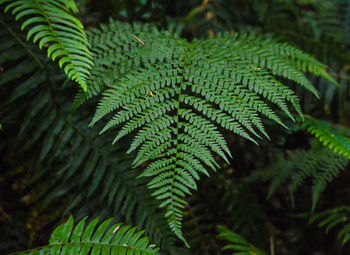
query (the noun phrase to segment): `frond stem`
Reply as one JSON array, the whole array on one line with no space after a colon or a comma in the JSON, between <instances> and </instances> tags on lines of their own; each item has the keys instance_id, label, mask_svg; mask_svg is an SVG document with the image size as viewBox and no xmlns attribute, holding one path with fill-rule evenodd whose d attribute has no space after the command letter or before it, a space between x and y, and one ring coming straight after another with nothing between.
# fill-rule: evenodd
<instances>
[{"instance_id":1,"label":"frond stem","mask_svg":"<svg viewBox=\"0 0 350 255\"><path fill-rule=\"evenodd\" d=\"M186 49L186 51L183 63L183 70L180 83L179 86L179 93L178 100L177 113L176 120L177 124L176 129L176 148L174 166L174 170L172 174L171 185L171 187L174 187L174 185L176 173L177 162L179 149L179 131L180 115L179 115L181 100L181 96L182 88L184 81L185 73L185 69L187 65L187 60L191 46L190 42ZM171 204L167 207L174 208L174 202L173 197L174 193L173 189L169 192L171 192L170 199L171 197ZM185 242L186 246L188 246L188 245L186 241L182 236L183 235L179 233L175 233L179 238ZM180 234L181 236L178 235Z\"/></svg>"}]
</instances>

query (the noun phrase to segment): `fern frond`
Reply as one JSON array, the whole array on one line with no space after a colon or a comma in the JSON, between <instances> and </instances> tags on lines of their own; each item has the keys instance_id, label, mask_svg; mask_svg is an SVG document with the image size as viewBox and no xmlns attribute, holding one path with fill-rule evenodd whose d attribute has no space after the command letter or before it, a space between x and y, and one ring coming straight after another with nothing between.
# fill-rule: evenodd
<instances>
[{"instance_id":1,"label":"fern frond","mask_svg":"<svg viewBox=\"0 0 350 255\"><path fill-rule=\"evenodd\" d=\"M98 221L97 218L86 224L87 217L79 222L74 226L73 217L70 217L66 222L56 228L52 233L49 240L49 245L21 252L14 254L69 254L73 255L88 254L113 254L117 255L128 254L135 254L144 255L159 254L155 245L149 243L149 239L146 237L142 237L144 231L137 231L136 227L124 226L120 223L111 225L113 218L108 219L97 225Z\"/></svg>"},{"instance_id":2,"label":"fern frond","mask_svg":"<svg viewBox=\"0 0 350 255\"><path fill-rule=\"evenodd\" d=\"M312 224L318 222L318 227L320 227L325 228L325 232L327 233L334 228L340 227L339 225L341 225L341 230L340 229L337 237L340 242L341 240L341 244L344 245L350 241L350 225L349 221L350 211L350 207L348 206L341 206L339 207L334 208L312 215L310 218L310 224Z\"/></svg>"},{"instance_id":3,"label":"fern frond","mask_svg":"<svg viewBox=\"0 0 350 255\"><path fill-rule=\"evenodd\" d=\"M304 128L312 134L325 146L329 147L333 151L338 154L342 155L349 159L350 159L350 131L347 136L342 135L337 131L337 127L333 127L330 122L318 120L313 118L307 117L304 122L302 126ZM343 129L345 128L339 127L338 129Z\"/></svg>"},{"instance_id":4,"label":"fern frond","mask_svg":"<svg viewBox=\"0 0 350 255\"><path fill-rule=\"evenodd\" d=\"M266 117L285 126L273 109L273 103L291 118L288 103L301 114L298 100L292 90L279 81L280 77L291 80L317 95L317 92L301 71L307 70L320 75L326 72L324 66L296 49L248 35L219 35L214 39L187 41L165 32L161 32L153 28L140 34L135 38L133 34L141 31L137 25L131 28L127 25L120 31L131 30L126 35L118 30L125 25L112 22L107 28L103 27L101 32L96 31L97 39L105 38L97 58L113 64L106 67L102 66L102 70L114 72L114 65L124 71L103 83L108 87L97 107L91 126L107 115L113 115L100 133L116 127L120 128L113 143L132 132L137 132L131 144L129 152L140 149L133 165L149 164L142 175L154 178L148 186L156 190L152 195L162 202L160 206L166 208L166 214L170 227L179 238L184 240L181 231L182 211L186 204L185 197L196 187L195 183L200 172L206 173L203 168L216 169L218 165L215 159L216 154L227 160L225 154L230 155L226 142L216 126L220 126L254 142L256 138L269 137L262 123L261 116ZM124 42L122 56L112 60L108 57L111 49L120 48L120 42ZM189 118L196 122L192 124Z\"/></svg>"},{"instance_id":5,"label":"fern frond","mask_svg":"<svg viewBox=\"0 0 350 255\"><path fill-rule=\"evenodd\" d=\"M313 185L312 186L312 210L314 210L320 195L329 183L337 177L342 170L344 170L348 162L347 159L331 151L327 148L314 146L310 151L298 150L292 152L286 160L282 155L279 155L273 164L264 169L255 171L249 179L256 180L270 181L269 191L267 197L270 198L280 186L287 184L289 185L289 190L291 194L292 203L294 206L294 200L293 195L304 183L307 178L312 178Z\"/></svg>"},{"instance_id":6,"label":"fern frond","mask_svg":"<svg viewBox=\"0 0 350 255\"><path fill-rule=\"evenodd\" d=\"M233 255L235 254L240 255L266 255L266 253L265 253L246 241L243 237L231 231L226 227L221 225L217 227L218 229L219 235L216 237L219 239L225 240L231 243L222 248L222 250L226 250L233 251Z\"/></svg>"},{"instance_id":7,"label":"fern frond","mask_svg":"<svg viewBox=\"0 0 350 255\"><path fill-rule=\"evenodd\" d=\"M78 10L73 0L30 0L26 1L20 0L1 0L0 5L6 3L5 12L10 10L17 20L24 19L21 29L23 30L29 28L27 35L27 41L33 36L33 42L38 42L40 49L47 48L47 55L54 61L58 58L58 65L62 68L69 78L76 82L85 90L87 89L86 80L90 74L90 70L93 64L92 59L92 55L87 46L89 46L83 26L80 21L71 15L71 12L77 12Z\"/></svg>"}]
</instances>

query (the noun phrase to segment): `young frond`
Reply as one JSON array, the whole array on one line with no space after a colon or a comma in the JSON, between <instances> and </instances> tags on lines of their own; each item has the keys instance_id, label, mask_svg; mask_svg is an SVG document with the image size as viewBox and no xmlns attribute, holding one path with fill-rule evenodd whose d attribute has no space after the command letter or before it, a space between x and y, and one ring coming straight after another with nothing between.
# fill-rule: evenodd
<instances>
[{"instance_id":1,"label":"young frond","mask_svg":"<svg viewBox=\"0 0 350 255\"><path fill-rule=\"evenodd\" d=\"M68 254L73 255L92 254L100 255L105 254L109 254L122 255L126 254L135 255L147 255L158 254L159 249L149 242L149 238L145 237L142 237L144 231L137 231L136 227L119 224L110 224L113 222L113 218L108 219L99 224L97 218L86 224L87 217L79 222L74 226L73 217L70 217L66 222L56 228L52 233L49 240L49 245L17 253L16 254L24 255L25 254L31 255L40 254Z\"/></svg>"},{"instance_id":2,"label":"young frond","mask_svg":"<svg viewBox=\"0 0 350 255\"><path fill-rule=\"evenodd\" d=\"M315 119L307 117L303 123L303 127L317 138L323 145L328 147L336 153L344 156L350 160L350 135L348 132L347 136L341 135L337 129L345 129L341 127L334 127L328 122Z\"/></svg>"},{"instance_id":3,"label":"young frond","mask_svg":"<svg viewBox=\"0 0 350 255\"><path fill-rule=\"evenodd\" d=\"M160 206L166 208L166 214L170 227L178 237L184 240L181 231L182 211L186 204L185 197L195 188L199 173L207 173L206 168L217 169L216 154L227 160L230 153L223 136L218 127L226 129L242 137L257 143L255 139L268 136L262 121L263 116L285 126L275 110L275 106L292 119L291 106L301 115L298 99L290 88L281 82L282 78L291 80L317 95L317 91L302 72L306 70L318 75L324 75L326 71L325 67L309 56L292 47L270 41L252 35L222 34L213 39L187 41L169 33L148 27L142 31L138 25L132 26L113 22L108 26L102 27L101 31L94 31L91 40L92 47L101 64L97 64L104 79L103 86L108 87L97 107L91 126L108 115L110 119L100 133L113 129L119 130L113 143L130 133L136 132L129 151L139 150L133 166L148 165L142 175L154 177L148 187L155 189L154 196L162 202ZM119 55L115 57L114 48Z\"/></svg>"},{"instance_id":4,"label":"young frond","mask_svg":"<svg viewBox=\"0 0 350 255\"><path fill-rule=\"evenodd\" d=\"M87 89L86 80L90 74L90 70L93 64L92 59L92 55L88 48L89 46L83 26L79 20L72 16L71 12L77 12L78 10L73 0L68 0L0 0L0 5L6 3L5 12L10 11L14 15L16 20L24 19L21 29L28 29L27 34L27 40L33 37L33 42L38 43L40 49L47 48L47 55L54 61L58 58L58 63L70 79L76 82L85 90Z\"/></svg>"},{"instance_id":5,"label":"young frond","mask_svg":"<svg viewBox=\"0 0 350 255\"><path fill-rule=\"evenodd\" d=\"M231 244L229 244L222 248L222 250L226 250L234 252L231 254L233 255L253 255L251 254L258 255L266 255L266 253L262 251L246 241L242 236L229 230L227 227L219 225L217 228L219 233L220 234L216 237L219 239L224 240L229 242Z\"/></svg>"}]
</instances>

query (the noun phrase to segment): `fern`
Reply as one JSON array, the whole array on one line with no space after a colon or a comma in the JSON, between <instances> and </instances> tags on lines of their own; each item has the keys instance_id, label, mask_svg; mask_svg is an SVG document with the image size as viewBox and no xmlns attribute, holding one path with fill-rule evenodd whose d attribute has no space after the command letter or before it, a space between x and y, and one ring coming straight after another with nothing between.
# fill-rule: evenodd
<instances>
[{"instance_id":1,"label":"fern","mask_svg":"<svg viewBox=\"0 0 350 255\"><path fill-rule=\"evenodd\" d=\"M334 127L328 122L315 119L307 117L303 123L303 127L316 137L323 145L328 147L336 153L344 156L350 160L350 141L349 134L350 136L349 130L347 136L342 135L336 131L340 129L345 130L345 127Z\"/></svg>"},{"instance_id":2,"label":"fern","mask_svg":"<svg viewBox=\"0 0 350 255\"><path fill-rule=\"evenodd\" d=\"M348 242L350 241L350 225L349 221L350 211L350 207L348 206L341 206L339 207L333 208L316 214L312 215L310 219L310 224L318 222L318 226L321 227L325 228L325 232L328 233L331 229L335 228L340 225L342 225L342 227L338 234L338 240L340 240L342 245L344 245Z\"/></svg>"},{"instance_id":3,"label":"fern","mask_svg":"<svg viewBox=\"0 0 350 255\"><path fill-rule=\"evenodd\" d=\"M270 181L269 191L267 197L270 198L276 191L280 187L287 183L291 194L292 203L294 206L294 199L293 195L297 190L299 188L303 186L308 178L312 178L312 210L314 210L320 195L331 181L335 179L346 166L348 162L346 158L334 153L327 148L315 145L310 151L297 150L290 153L286 160L282 155L278 156L273 164L263 169L256 171L247 179L251 181L256 180Z\"/></svg>"},{"instance_id":4,"label":"fern","mask_svg":"<svg viewBox=\"0 0 350 255\"><path fill-rule=\"evenodd\" d=\"M154 27L148 24L142 25L135 23L132 27L126 24L120 25L112 20L110 20L110 25L100 25L102 32L97 29L92 29L87 31L89 42L92 51L94 55L94 67L87 82L89 85L86 92L84 90L80 90L77 94L72 107L75 112L83 103L104 91L106 85L111 85L117 80L119 76L124 75L133 69L138 67L140 59L134 61L130 60L131 51L140 44L135 38L141 37L145 33L150 33Z\"/></svg>"},{"instance_id":5,"label":"fern","mask_svg":"<svg viewBox=\"0 0 350 255\"><path fill-rule=\"evenodd\" d=\"M307 151L303 150L297 150L290 152L287 159L282 155L278 155L273 164L261 170L255 171L247 180L256 180L271 181L267 197L270 198L280 186L287 182L289 183L289 190L291 194L292 203L294 204L294 200L293 195L298 188L302 186L307 179L311 178L313 182L312 189L312 210L314 210L320 195L329 183L339 175L342 170L344 170L348 163L349 155L350 141L348 137L349 132L345 127L339 126L333 126L328 122L311 118L309 115L305 115L305 119L300 128L305 129L315 136L318 141L311 141L311 149Z\"/></svg>"},{"instance_id":6,"label":"fern","mask_svg":"<svg viewBox=\"0 0 350 255\"><path fill-rule=\"evenodd\" d=\"M86 80L90 74L90 70L93 64L92 59L92 55L89 50L86 35L83 26L80 21L71 15L71 12L79 12L73 0L1 0L0 5L6 3L5 12L11 10L13 15L15 15L16 20L24 18L21 29L30 28L27 33L27 41L33 36L33 41L39 43L39 49L47 48L47 55L54 61L58 59L59 66L63 68L68 77L79 84L85 90L87 89L86 84Z\"/></svg>"},{"instance_id":7,"label":"fern","mask_svg":"<svg viewBox=\"0 0 350 255\"><path fill-rule=\"evenodd\" d=\"M40 205L39 211L51 207L52 203L60 199L66 201L60 209L66 214L74 212L78 217L89 215L96 215L103 217L111 215L130 224L135 224L139 227L146 229L148 235L165 250L173 249L174 236L170 230L162 213L157 211L158 203L151 198L149 192L145 187L145 180L135 179L137 172L130 170L130 155L125 155L121 146L110 146L110 136L98 136L97 130L88 128L88 120L90 113L89 107L83 109L76 115L70 115L71 104L67 98L71 98L72 91L69 86L56 86L62 84L64 77L40 56L31 43L27 43L17 33L16 27L8 26L9 22L4 22L0 30L0 40L8 43L0 45L4 52L0 64L7 67L0 78L0 84L5 84L7 95L1 95L1 117L4 121L4 134L0 143L0 147L6 150L9 155L13 153L30 155L30 173L32 177L29 184L34 190L36 185L40 184L40 192L35 196ZM27 103L21 103L30 97ZM13 123L20 127L18 131ZM101 207L102 202L107 206Z\"/></svg>"},{"instance_id":8,"label":"fern","mask_svg":"<svg viewBox=\"0 0 350 255\"><path fill-rule=\"evenodd\" d=\"M103 27L102 32L96 32L108 47L101 54L106 57L110 49L119 48L123 57L114 60L114 65L125 71L114 80L110 80L105 84L110 88L105 91L92 121L91 126L108 114L118 110L101 131L101 133L120 125L120 130L114 139L114 143L133 131L138 130L131 144L129 152L139 148L138 154L133 163L134 167L149 163L142 176L154 177L148 186L156 190L153 194L158 200L162 200L161 207L166 207L166 215L171 228L178 237L184 240L181 231L182 210L187 202L183 199L195 188L200 173L208 174L206 167L216 170L217 164L213 152L226 160L230 153L222 134L218 130L217 125L254 142L263 136L268 137L260 117L262 115L284 126L281 120L271 107L269 103L277 105L286 115L293 119L287 105L288 102L301 114L298 99L290 89L279 81L277 77L289 79L317 95L317 92L301 71L307 70L316 74L327 76L324 66L298 50L292 47L262 39L254 35L219 35L214 39L187 41L165 32L159 32L154 28L137 36L133 35L134 31L126 25L111 23L109 27ZM107 66L107 71L114 70L113 66ZM119 26L121 30L129 33L119 33ZM135 32L140 31L136 25Z\"/></svg>"},{"instance_id":9,"label":"fern","mask_svg":"<svg viewBox=\"0 0 350 255\"><path fill-rule=\"evenodd\" d=\"M218 239L222 239L227 241L231 244L226 245L222 250L228 250L233 251L233 255L235 254L240 255L266 255L266 253L265 253L254 246L250 244L241 236L229 230L227 227L223 226L218 226L218 230L219 234L217 237Z\"/></svg>"},{"instance_id":10,"label":"fern","mask_svg":"<svg viewBox=\"0 0 350 255\"><path fill-rule=\"evenodd\" d=\"M219 223L229 225L232 230L248 238L256 244L264 245L268 234L267 230L268 220L262 209L265 204L259 204L260 199L257 199L256 194L249 185L245 185L241 180L231 180L232 176L223 170L228 170L224 168L209 179L204 180L200 182L200 189L193 196L189 198L188 205L184 212L184 221L183 226L184 236L191 246L191 250L194 254L205 255L217 255L222 254L218 248L221 242L215 239L217 232L215 226Z\"/></svg>"},{"instance_id":11,"label":"fern","mask_svg":"<svg viewBox=\"0 0 350 255\"><path fill-rule=\"evenodd\" d=\"M122 224L116 224L110 225L113 220L113 218L103 221L101 224L97 225L98 219L96 218L86 225L86 217L82 220L74 227L73 217L69 217L68 221L57 227L52 233L49 241L49 245L17 253L15 254L68 254L72 255L91 254L113 254L117 255L128 254L132 255L135 254L144 255L159 254L155 245L149 244L149 239L146 237L142 237L144 231L136 232L136 227L126 226L122 226Z\"/></svg>"}]
</instances>

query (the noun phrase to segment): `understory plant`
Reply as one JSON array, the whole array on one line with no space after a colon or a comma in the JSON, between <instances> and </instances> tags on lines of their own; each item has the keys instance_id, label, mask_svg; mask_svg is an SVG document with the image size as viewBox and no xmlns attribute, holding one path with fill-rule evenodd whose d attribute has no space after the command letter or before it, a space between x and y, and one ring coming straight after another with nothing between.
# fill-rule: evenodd
<instances>
[{"instance_id":1,"label":"understory plant","mask_svg":"<svg viewBox=\"0 0 350 255\"><path fill-rule=\"evenodd\" d=\"M256 220L263 221L265 232L269 221L253 214L247 204L250 194L258 201L249 187L258 183L267 187L267 198L271 199L280 188L286 186L292 207L297 204L297 191L310 180L311 199L310 212L315 212L322 193L347 167L350 156L350 132L347 127L346 112L338 112L341 125L319 115L315 117L309 114L317 104L323 104L325 112L329 111L334 98L325 93L324 86L343 88L345 82L335 72L340 63L320 58L325 64L318 61L318 55L301 50L302 46L294 41L292 35L279 31L274 22L285 8L294 16L293 8L283 1L275 1L271 10L259 1L242 1L242 10L252 11L257 15L260 28L249 25L224 29L225 23L215 26L221 19L214 20L210 15L230 15L218 7L225 3L230 6L230 1L205 1L180 22L168 17L167 26L148 21L147 9L151 13L160 11L162 7L149 1L122 2L121 19L95 23L86 29L76 15L89 5L88 1L58 0L0 0L1 15L0 20L0 82L1 96L0 121L3 127L0 149L5 153L4 162L14 168L6 173L17 172L26 175L18 188L29 192L23 201L29 204L36 204L32 215L47 214L66 221L52 232L48 245L22 251L17 254L220 254L221 249L239 254L265 254L266 242L260 250L242 235L257 241L250 229ZM216 211L209 225L211 236L207 237L202 218L212 214L201 208L201 192L210 191L213 185L217 185L213 193ZM312 216L310 222L321 220L320 226L327 226L326 232L341 222L341 217L346 211L346 207L339 207L333 217L327 211ZM230 176L243 154L250 155L252 169L236 182ZM206 22L199 23L196 28L208 26L208 36L186 36L185 25L196 23L199 14L206 12ZM302 133L306 138L304 147L289 149L288 139ZM338 235L344 245L349 239L347 224ZM347 102L347 90L338 98L337 107ZM270 252L274 252L274 243L270 228ZM137 12L142 19L129 23ZM212 246L206 243L207 238L216 240ZM258 149L261 155L255 159L254 154ZM72 214L79 222L74 225ZM311 18L301 11L300 15Z\"/></svg>"}]
</instances>

